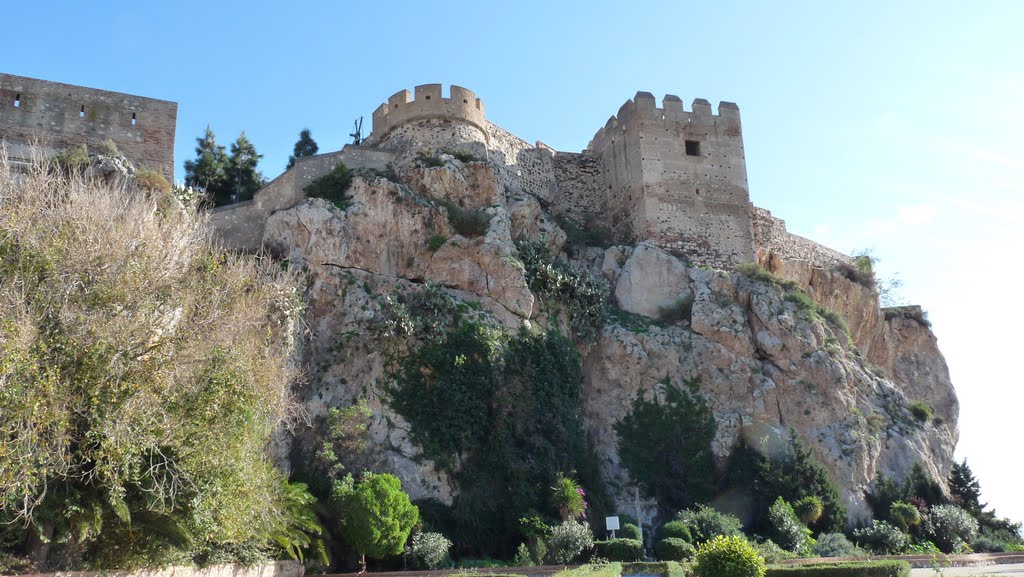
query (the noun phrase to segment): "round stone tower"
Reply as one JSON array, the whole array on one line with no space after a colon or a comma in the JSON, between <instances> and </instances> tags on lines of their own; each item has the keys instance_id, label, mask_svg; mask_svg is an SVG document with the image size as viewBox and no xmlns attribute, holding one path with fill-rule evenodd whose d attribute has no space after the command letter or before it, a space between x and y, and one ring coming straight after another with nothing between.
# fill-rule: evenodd
<instances>
[{"instance_id":1,"label":"round stone tower","mask_svg":"<svg viewBox=\"0 0 1024 577\"><path fill-rule=\"evenodd\" d=\"M372 134L365 140L365 145L398 152L406 152L416 148L427 147L440 150L448 148L475 149L479 147L486 149L489 139L483 103L472 91L452 84L449 98L442 97L442 84L428 84L415 87L412 95L407 89L397 92L375 110L372 116Z\"/></svg>"}]
</instances>

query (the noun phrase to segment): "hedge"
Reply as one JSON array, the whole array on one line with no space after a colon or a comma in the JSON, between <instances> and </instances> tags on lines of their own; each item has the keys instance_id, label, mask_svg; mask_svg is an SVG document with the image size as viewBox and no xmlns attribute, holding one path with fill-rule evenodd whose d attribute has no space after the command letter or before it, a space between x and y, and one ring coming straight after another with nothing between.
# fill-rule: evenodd
<instances>
[{"instance_id":1,"label":"hedge","mask_svg":"<svg viewBox=\"0 0 1024 577\"><path fill-rule=\"evenodd\" d=\"M680 563L673 561L662 561L660 562L642 562L626 563L622 564L622 569L621 573L622 577L628 577L634 575L656 575L660 577L686 577L690 573Z\"/></svg>"},{"instance_id":2,"label":"hedge","mask_svg":"<svg viewBox=\"0 0 1024 577\"><path fill-rule=\"evenodd\" d=\"M910 566L906 561L886 560L869 561L842 563L826 563L802 565L772 565L768 567L765 577L908 577L910 573Z\"/></svg>"},{"instance_id":3,"label":"hedge","mask_svg":"<svg viewBox=\"0 0 1024 577\"><path fill-rule=\"evenodd\" d=\"M591 564L563 570L556 573L551 577L620 577L622 573L622 564L618 563L608 563L606 564Z\"/></svg>"},{"instance_id":4,"label":"hedge","mask_svg":"<svg viewBox=\"0 0 1024 577\"><path fill-rule=\"evenodd\" d=\"M623 562L637 561L643 558L644 552L643 544L639 540L631 539L617 539L594 542L595 552L598 557L606 559L610 561L625 561Z\"/></svg>"}]
</instances>

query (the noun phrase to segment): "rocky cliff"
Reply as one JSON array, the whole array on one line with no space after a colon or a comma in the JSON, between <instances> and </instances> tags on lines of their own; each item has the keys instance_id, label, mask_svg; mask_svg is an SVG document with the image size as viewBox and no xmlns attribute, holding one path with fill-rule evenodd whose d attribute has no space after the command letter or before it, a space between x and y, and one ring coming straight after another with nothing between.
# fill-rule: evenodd
<instances>
[{"instance_id":1,"label":"rocky cliff","mask_svg":"<svg viewBox=\"0 0 1024 577\"><path fill-rule=\"evenodd\" d=\"M957 400L932 331L921 322L898 314L887 320L874 291L851 281L839 272L816 269L772 255L760 255L764 269L729 271L693 268L652 244L602 248L566 245L566 234L533 196L504 191L492 166L441 155L437 162L408 159L389 176L365 175L355 178L345 208L314 198L270 216L263 244L308 272L307 342L302 353L309 378L302 391L304 407L313 420L329 408L366 398L373 412L371 433L381 468L397 473L414 498L433 497L448 504L459 488L442 467L435 466L411 440L409 424L388 406L383 384L392 359L417 345L394 329L390 311L399 297L435 284L494 324L512 331L567 327L565 315L553 310L551 300L531 289L531 279L515 240L524 239L540 243L575 267L607 282L614 313L591 337L573 339L583 361L583 421L596 446L604 477L621 499L632 482L619 459L613 425L625 416L638 392L654 393L656 383L701 377L701 393L713 410L718 427L712 446L719 467L740 441L770 452L794 429L835 478L852 519L868 516L862 492L879 472L901 477L918 461L937 479L947 478L957 437ZM914 414L913 405L931 407L931 418ZM483 226L470 233L464 223L468 218Z\"/></svg>"}]
</instances>

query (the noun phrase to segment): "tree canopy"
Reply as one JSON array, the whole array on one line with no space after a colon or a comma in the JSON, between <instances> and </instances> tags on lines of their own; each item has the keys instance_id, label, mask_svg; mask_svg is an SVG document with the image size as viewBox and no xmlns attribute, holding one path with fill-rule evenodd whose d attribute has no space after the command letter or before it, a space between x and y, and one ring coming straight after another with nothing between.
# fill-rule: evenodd
<instances>
[{"instance_id":1,"label":"tree canopy","mask_svg":"<svg viewBox=\"0 0 1024 577\"><path fill-rule=\"evenodd\" d=\"M289 156L288 162L286 166L286 170L292 168L298 158L306 157L314 155L318 152L319 148L315 140L312 138L310 130L307 128L301 131L298 140L294 146L293 154Z\"/></svg>"},{"instance_id":2,"label":"tree canopy","mask_svg":"<svg viewBox=\"0 0 1024 577\"><path fill-rule=\"evenodd\" d=\"M378 559L401 553L412 529L420 519L417 507L410 502L408 495L402 491L400 480L393 475L385 473L378 474L366 473L359 484L353 484L351 476L336 482L334 489L334 500L341 511L340 532L361 557L362 571L366 570L366 556Z\"/></svg>"}]
</instances>

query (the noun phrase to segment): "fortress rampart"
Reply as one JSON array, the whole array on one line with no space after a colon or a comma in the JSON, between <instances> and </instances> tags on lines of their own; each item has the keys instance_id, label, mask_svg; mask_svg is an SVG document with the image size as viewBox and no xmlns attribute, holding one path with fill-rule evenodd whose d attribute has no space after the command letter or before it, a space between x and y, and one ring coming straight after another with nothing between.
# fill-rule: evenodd
<instances>
[{"instance_id":1,"label":"fortress rampart","mask_svg":"<svg viewBox=\"0 0 1024 577\"><path fill-rule=\"evenodd\" d=\"M559 152L539 142L531 143L486 120L483 102L470 90L451 85L449 97L443 97L441 84L427 84L396 93L374 111L372 135L360 146L346 146L341 152L300 159L296 166L267 185L250 204L218 208L212 219L236 247L258 249L266 216L303 200L302 188L341 161L352 167L383 167L389 162L406 162L420 152L463 151L491 162L507 195L528 194L538 198L549 213L584 226L611 230L617 242L651 241L695 264L729 268L767 253L825 268L850 259L842 254L787 232L784 222L750 203L739 107L732 102L720 102L716 114L707 100L696 98L687 110L679 96L665 95L660 106L650 92L637 92L597 131L583 152Z\"/></svg>"},{"instance_id":2,"label":"fortress rampart","mask_svg":"<svg viewBox=\"0 0 1024 577\"><path fill-rule=\"evenodd\" d=\"M38 146L44 151L54 151L81 145L96 146L108 139L112 140L123 154L136 166L146 165L158 170L170 181L173 177L177 104L173 102L0 73L0 137L5 141L11 158L29 160L29 146Z\"/></svg>"},{"instance_id":3,"label":"fortress rampart","mask_svg":"<svg viewBox=\"0 0 1024 577\"><path fill-rule=\"evenodd\" d=\"M441 84L428 84L415 87L412 95L407 89L397 92L375 110L372 116L372 132L365 144L372 146L381 143L389 133L397 127L417 120L434 119L455 120L476 128L486 140L487 134L484 105L482 101L471 91L455 85L450 86L450 98L443 98Z\"/></svg>"}]
</instances>

